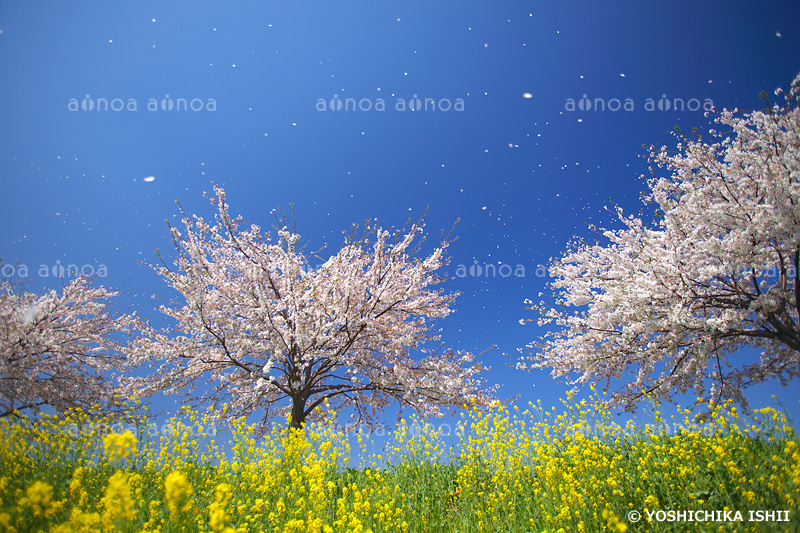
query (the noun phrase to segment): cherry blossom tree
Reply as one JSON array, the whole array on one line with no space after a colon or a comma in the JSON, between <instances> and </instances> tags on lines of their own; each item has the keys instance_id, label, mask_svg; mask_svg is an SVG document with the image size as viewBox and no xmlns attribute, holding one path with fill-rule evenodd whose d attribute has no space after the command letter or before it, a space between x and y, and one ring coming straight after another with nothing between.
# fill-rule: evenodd
<instances>
[{"instance_id":1,"label":"cherry blossom tree","mask_svg":"<svg viewBox=\"0 0 800 533\"><path fill-rule=\"evenodd\" d=\"M69 281L60 292L50 290L40 295L24 290L22 283L0 280L0 417L11 415L13 411L27 409L37 413L43 406L49 406L59 411L79 407L85 409L97 407L112 411L118 410L113 401L120 399L107 373L125 370L125 360L115 335L131 331L139 324L135 316L121 315L111 310L110 301L119 294L100 287L92 287L90 281L82 276Z\"/></svg>"},{"instance_id":2,"label":"cherry blossom tree","mask_svg":"<svg viewBox=\"0 0 800 533\"><path fill-rule=\"evenodd\" d=\"M427 257L418 257L422 225L413 225L406 233L367 227L361 237L347 236L341 249L318 267L311 267L299 243L300 236L284 224L274 241L257 226L241 227L241 218L230 218L223 188L215 187L216 197L208 197L218 210L213 226L197 215L183 218L184 229L170 228L178 253L174 271L164 266L154 267L183 298L161 306L160 311L174 321L174 326L157 331L149 327L129 348L130 359L136 364L160 361L161 366L149 376L130 378L128 389L142 395L183 392L192 403L209 403L221 408L218 416L232 418L263 411L262 429L270 416L289 413L293 428L328 411L349 407L354 410L353 423L372 423L376 414L394 400L425 415L442 415L441 407L490 403L492 390L475 377L482 369L471 353L426 348L425 341L439 340L431 331L432 320L448 316L455 296L435 287L442 279L435 274L445 263L446 240ZM413 351L426 356L413 358Z\"/></svg>"},{"instance_id":3,"label":"cherry blossom tree","mask_svg":"<svg viewBox=\"0 0 800 533\"><path fill-rule=\"evenodd\" d=\"M560 326L538 342L530 343L517 368L551 368L553 377L566 377L573 384L604 382L607 390L615 378L630 377L612 396L614 402L631 411L646 393L658 400L671 399L675 392L695 391L697 396L714 403L731 398L747 408L744 388L774 377L783 384L797 376L800 368L800 329L798 325L800 236L800 74L789 92L775 91L786 103L754 112L723 111L715 119L726 131L710 131L718 142L713 144L682 138L676 154L650 146L649 157L658 167L670 170L670 176L649 178L646 202L656 208L657 218L650 224L617 208L616 213L624 229L603 232L607 244L579 241L549 267L556 304L525 302L541 315L537 323ZM759 354L747 363L734 364L731 354L748 346Z\"/></svg>"}]
</instances>

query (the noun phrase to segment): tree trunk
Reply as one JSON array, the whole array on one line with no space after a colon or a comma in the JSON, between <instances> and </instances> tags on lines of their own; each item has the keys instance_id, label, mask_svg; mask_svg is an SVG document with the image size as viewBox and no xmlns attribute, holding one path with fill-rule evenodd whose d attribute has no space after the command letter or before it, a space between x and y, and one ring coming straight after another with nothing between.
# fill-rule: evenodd
<instances>
[{"instance_id":1,"label":"tree trunk","mask_svg":"<svg viewBox=\"0 0 800 533\"><path fill-rule=\"evenodd\" d=\"M304 410L305 412L306 397L305 399L302 394L292 398L292 407L290 425L293 428L302 429L305 417Z\"/></svg>"}]
</instances>

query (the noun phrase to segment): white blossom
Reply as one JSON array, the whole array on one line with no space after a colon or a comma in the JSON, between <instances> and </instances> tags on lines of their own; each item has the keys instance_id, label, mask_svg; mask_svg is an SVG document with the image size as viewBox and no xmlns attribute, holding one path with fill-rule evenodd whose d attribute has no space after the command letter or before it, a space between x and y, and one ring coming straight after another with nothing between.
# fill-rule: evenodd
<instances>
[{"instance_id":1,"label":"white blossom","mask_svg":"<svg viewBox=\"0 0 800 533\"><path fill-rule=\"evenodd\" d=\"M602 230L607 244L579 242L550 266L555 305L544 302L530 307L540 313L539 325L554 324L560 328L528 347L532 355L524 356L517 367L529 369L551 367L555 378L577 373L570 383L605 382L608 389L612 381L630 372L632 379L614 394L613 400L631 410L648 393L657 399L670 399L675 392L695 391L696 395L715 402L730 398L748 407L742 391L751 384L775 377L782 383L797 377L800 370L800 274L800 74L788 94L776 90L786 104L748 113L724 110L714 121L730 131L713 133L719 141L713 144L682 138L676 153L650 147L650 160L671 174L649 179L648 210L657 214L651 223L615 209L622 230ZM735 368L727 355L747 346L758 349L758 360ZM707 382L714 383L710 392L706 393Z\"/></svg>"},{"instance_id":2,"label":"white blossom","mask_svg":"<svg viewBox=\"0 0 800 533\"><path fill-rule=\"evenodd\" d=\"M435 274L445 263L446 240L423 259L415 256L422 225L414 225L405 232L392 233L377 227L367 228L361 238L347 237L341 249L315 270L299 245L300 237L285 227L278 231L275 242L256 225L244 226L240 218L230 218L223 188L216 188L216 197L209 198L217 207L215 224L208 224L201 216L183 216L183 231L171 230L179 252L174 269L154 267L184 299L161 307L161 311L175 322L173 326L160 332L149 328L128 349L131 360L140 365L162 361L157 373L128 379L128 391L141 394L184 392L197 402L227 403L227 410L219 416L236 417L262 410L264 428L270 416L290 412L295 426L317 415L316 408L327 401L330 409L353 406L359 420L369 424L377 413L394 400L428 415L442 415L441 407L489 404L492 390L475 377L482 369L471 354L426 348L426 342L439 339L431 333L432 320L449 315L455 295L445 293L436 286L442 280ZM406 394L414 389L413 399Z\"/></svg>"},{"instance_id":3,"label":"white blossom","mask_svg":"<svg viewBox=\"0 0 800 533\"><path fill-rule=\"evenodd\" d=\"M133 315L121 315L110 310L108 305L118 293L102 288L92 287L87 279L79 277L68 282L60 292L52 290L37 294L24 290L21 282L0 281L0 417L9 415L15 410L29 409L37 413L42 406L49 406L59 411L79 407L85 409L97 407L112 411L119 409L113 402L120 399L110 379L109 372L125 370L125 359L112 337L116 334L131 332L139 323Z\"/></svg>"}]
</instances>

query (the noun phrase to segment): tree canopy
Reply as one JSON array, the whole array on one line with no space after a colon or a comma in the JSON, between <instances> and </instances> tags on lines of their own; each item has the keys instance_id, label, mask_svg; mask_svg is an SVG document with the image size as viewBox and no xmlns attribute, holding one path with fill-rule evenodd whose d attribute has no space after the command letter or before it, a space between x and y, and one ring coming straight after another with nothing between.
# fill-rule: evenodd
<instances>
[{"instance_id":1,"label":"tree canopy","mask_svg":"<svg viewBox=\"0 0 800 533\"><path fill-rule=\"evenodd\" d=\"M126 362L120 350L119 338L115 339L115 334L131 332L138 324L137 317L117 314L110 308L111 300L119 294L101 287L92 287L90 281L82 276L68 281L60 292L49 290L40 295L25 290L21 282L0 281L0 416L8 416L15 410L29 409L37 413L45 405L60 411L75 408L88 409L94 407L115 410L114 401L120 399L116 387L109 379L108 372L126 370Z\"/></svg>"},{"instance_id":2,"label":"tree canopy","mask_svg":"<svg viewBox=\"0 0 800 533\"><path fill-rule=\"evenodd\" d=\"M800 369L800 331L798 315L800 296L800 127L800 74L788 92L775 91L786 102L748 113L724 110L714 120L724 131L710 130L716 142L682 138L676 153L650 146L649 158L670 174L659 178L653 168L645 203L656 208L657 217L650 223L616 208L623 230L602 230L606 244L576 241L563 256L549 265L555 302L527 303L541 315L537 323L559 326L542 340L527 346L532 353L519 359L518 368L551 368L554 377L578 374L570 380L572 384L605 382L605 387L628 372L633 375L613 396L614 401L630 410L647 394L659 400L693 389L699 397L716 402L729 398L748 406L743 392L748 386L772 378L784 383L797 376ZM758 359L744 365L733 365L730 355L746 346L758 350Z\"/></svg>"},{"instance_id":3,"label":"tree canopy","mask_svg":"<svg viewBox=\"0 0 800 533\"><path fill-rule=\"evenodd\" d=\"M150 328L128 348L133 364L160 361L161 367L150 375L129 379L129 391L143 394L184 392L193 400L224 407L224 417L237 417L263 410L262 425L273 415L290 413L292 426L298 427L322 411L353 407L355 422L371 423L377 413L394 400L425 415L440 415L442 406L483 405L491 401L491 393L476 376L482 369L471 353L427 348L425 342L439 340L431 330L433 320L450 314L454 296L435 286L443 280L435 274L445 263L446 239L426 257L417 256L422 226L416 224L401 233L368 226L361 237L347 236L340 251L314 268L298 243L301 237L286 225L278 229L274 238L256 225L243 227L241 218L230 217L224 190L216 186L216 196L208 197L217 209L213 225L200 216L183 216L183 231L171 228L178 254L173 271L165 266L153 267L183 298L159 308L175 325L157 331Z\"/></svg>"}]
</instances>

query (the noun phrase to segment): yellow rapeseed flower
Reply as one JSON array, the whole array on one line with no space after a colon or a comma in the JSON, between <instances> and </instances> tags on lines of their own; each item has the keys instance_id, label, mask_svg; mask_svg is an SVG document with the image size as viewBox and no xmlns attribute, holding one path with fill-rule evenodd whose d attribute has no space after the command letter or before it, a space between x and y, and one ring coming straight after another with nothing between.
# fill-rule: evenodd
<instances>
[{"instance_id":1,"label":"yellow rapeseed flower","mask_svg":"<svg viewBox=\"0 0 800 533\"><path fill-rule=\"evenodd\" d=\"M191 508L191 497L194 491L185 474L179 471L171 472L166 478L165 483L165 498L172 513L185 512Z\"/></svg>"},{"instance_id":2,"label":"yellow rapeseed flower","mask_svg":"<svg viewBox=\"0 0 800 533\"><path fill-rule=\"evenodd\" d=\"M136 515L135 504L132 496L131 481L132 474L127 472L118 471L113 474L109 480L101 503L104 509L102 517L103 524L106 529L111 530L116 527L117 523L122 520L133 520Z\"/></svg>"},{"instance_id":3,"label":"yellow rapeseed flower","mask_svg":"<svg viewBox=\"0 0 800 533\"><path fill-rule=\"evenodd\" d=\"M121 433L110 433L103 437L103 442L105 454L109 461L113 461L116 459L126 459L130 454L137 455L137 450L136 448L137 442L136 438L129 430Z\"/></svg>"},{"instance_id":4,"label":"yellow rapeseed flower","mask_svg":"<svg viewBox=\"0 0 800 533\"><path fill-rule=\"evenodd\" d=\"M35 517L50 517L60 510L64 502L53 501L53 486L45 482L39 481L34 481L26 490L26 496L19 501L21 507L29 507Z\"/></svg>"}]
</instances>

